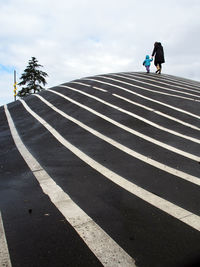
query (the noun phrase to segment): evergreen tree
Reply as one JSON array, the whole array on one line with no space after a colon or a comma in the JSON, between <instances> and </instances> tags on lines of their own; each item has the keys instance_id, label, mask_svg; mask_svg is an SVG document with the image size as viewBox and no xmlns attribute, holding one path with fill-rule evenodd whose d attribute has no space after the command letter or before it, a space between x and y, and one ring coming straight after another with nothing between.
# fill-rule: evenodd
<instances>
[{"instance_id":1,"label":"evergreen tree","mask_svg":"<svg viewBox=\"0 0 200 267\"><path fill-rule=\"evenodd\" d=\"M38 68L43 67L42 65L38 64L38 60L34 57L33 56L31 60L29 60L29 64L24 71L25 72L21 75L20 80L23 80L19 83L18 84L19 86L26 85L26 87L22 87L22 91L21 89L18 93L19 98L20 97L22 97L39 92L44 89L40 84L42 83L44 87L47 83L44 77L48 76L47 73L44 72L38 69Z\"/></svg>"}]
</instances>

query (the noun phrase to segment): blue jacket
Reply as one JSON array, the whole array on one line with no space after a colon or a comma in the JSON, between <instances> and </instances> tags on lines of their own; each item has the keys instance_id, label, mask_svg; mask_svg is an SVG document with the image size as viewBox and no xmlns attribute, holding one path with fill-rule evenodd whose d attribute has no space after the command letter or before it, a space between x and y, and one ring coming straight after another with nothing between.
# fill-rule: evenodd
<instances>
[{"instance_id":1,"label":"blue jacket","mask_svg":"<svg viewBox=\"0 0 200 267\"><path fill-rule=\"evenodd\" d=\"M151 63L150 62L154 60L152 59L150 59L148 54L147 56L146 54L146 58L143 63L144 66L150 66Z\"/></svg>"}]
</instances>

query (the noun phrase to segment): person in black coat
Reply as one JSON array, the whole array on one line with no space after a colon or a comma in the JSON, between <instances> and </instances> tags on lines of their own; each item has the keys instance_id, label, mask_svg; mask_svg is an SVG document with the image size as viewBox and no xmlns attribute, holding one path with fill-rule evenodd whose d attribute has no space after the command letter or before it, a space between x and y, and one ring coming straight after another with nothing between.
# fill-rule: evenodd
<instances>
[{"instance_id":1,"label":"person in black coat","mask_svg":"<svg viewBox=\"0 0 200 267\"><path fill-rule=\"evenodd\" d=\"M165 61L164 56L164 51L162 46L160 42L155 42L154 47L154 49L152 53L152 56L153 58L155 54L154 63L157 69L156 73L159 73L160 75L162 67L162 63L166 62Z\"/></svg>"}]
</instances>

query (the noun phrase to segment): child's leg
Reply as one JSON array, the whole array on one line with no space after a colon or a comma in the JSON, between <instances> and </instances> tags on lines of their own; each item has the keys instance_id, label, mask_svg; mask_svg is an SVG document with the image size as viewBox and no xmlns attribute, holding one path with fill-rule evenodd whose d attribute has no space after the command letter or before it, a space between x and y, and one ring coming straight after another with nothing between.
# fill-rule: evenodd
<instances>
[{"instance_id":1,"label":"child's leg","mask_svg":"<svg viewBox=\"0 0 200 267\"><path fill-rule=\"evenodd\" d=\"M150 66L146 66L147 73L149 73L150 69Z\"/></svg>"}]
</instances>

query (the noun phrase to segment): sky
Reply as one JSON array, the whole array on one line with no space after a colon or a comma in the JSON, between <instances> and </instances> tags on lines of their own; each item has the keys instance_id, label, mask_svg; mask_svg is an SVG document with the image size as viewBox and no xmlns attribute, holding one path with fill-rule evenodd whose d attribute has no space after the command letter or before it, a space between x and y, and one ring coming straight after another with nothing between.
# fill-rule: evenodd
<instances>
[{"instance_id":1,"label":"sky","mask_svg":"<svg viewBox=\"0 0 200 267\"><path fill-rule=\"evenodd\" d=\"M67 82L84 77L109 73L120 72L145 71L142 63L146 55L151 55L155 41L162 42L165 54L165 64L163 64L163 73L169 74L200 81L200 0L169 0L165 1L155 0L59 0L0 0L0 106L14 101L13 91L14 77L14 69L17 74L17 82L20 82L20 78L30 59L34 56L42 66L41 70L48 73L46 89ZM155 71L155 67L152 63L151 71ZM18 91L22 88L18 86Z\"/></svg>"}]
</instances>

